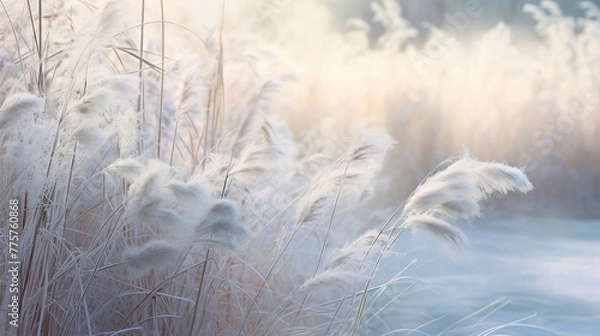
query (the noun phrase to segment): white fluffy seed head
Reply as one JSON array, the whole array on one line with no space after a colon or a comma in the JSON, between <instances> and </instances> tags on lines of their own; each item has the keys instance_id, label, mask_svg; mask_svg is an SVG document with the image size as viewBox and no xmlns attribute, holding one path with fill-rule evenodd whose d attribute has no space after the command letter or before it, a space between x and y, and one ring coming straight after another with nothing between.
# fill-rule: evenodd
<instances>
[{"instance_id":1,"label":"white fluffy seed head","mask_svg":"<svg viewBox=\"0 0 600 336\"><path fill-rule=\"evenodd\" d=\"M372 128L363 130L358 134L349 153L349 161L371 159L378 160L382 159L390 148L396 143L385 130L377 128Z\"/></svg>"},{"instance_id":2,"label":"white fluffy seed head","mask_svg":"<svg viewBox=\"0 0 600 336\"><path fill-rule=\"evenodd\" d=\"M74 110L84 115L100 115L105 110L109 108L110 104L112 104L115 95L112 89L107 87L96 87L85 97L83 101L78 104L74 106Z\"/></svg>"},{"instance_id":3,"label":"white fluffy seed head","mask_svg":"<svg viewBox=\"0 0 600 336\"><path fill-rule=\"evenodd\" d=\"M214 203L204 220L198 224L195 228L196 241L215 247L227 250L239 250L251 236L250 230L238 222L238 213L237 208L234 203L226 200L222 200Z\"/></svg>"},{"instance_id":4,"label":"white fluffy seed head","mask_svg":"<svg viewBox=\"0 0 600 336\"><path fill-rule=\"evenodd\" d=\"M96 31L96 38L99 43L108 42L118 34L126 30L129 19L125 14L131 12L131 8L129 8L127 1L109 0L105 5L101 12Z\"/></svg>"},{"instance_id":5,"label":"white fluffy seed head","mask_svg":"<svg viewBox=\"0 0 600 336\"><path fill-rule=\"evenodd\" d=\"M448 243L454 247L461 248L467 244L467 240L461 230L442 219L436 217L430 214L419 214L407 218L403 225L405 227L418 230L424 230L434 235L441 240Z\"/></svg>"},{"instance_id":6,"label":"white fluffy seed head","mask_svg":"<svg viewBox=\"0 0 600 336\"><path fill-rule=\"evenodd\" d=\"M482 214L479 202L495 192L506 193L510 191L519 191L525 193L533 189L533 187L522 170L499 163L480 162L465 153L462 157L443 170L432 176L419 186L408 200L403 211L403 215L407 216L402 226L417 229L424 229L432 233L442 240L450 243L455 246L460 247L466 244L466 239L460 230L446 221L442 217L468 219Z\"/></svg>"},{"instance_id":7,"label":"white fluffy seed head","mask_svg":"<svg viewBox=\"0 0 600 336\"><path fill-rule=\"evenodd\" d=\"M131 107L125 107L120 109L117 113L113 114L113 120L108 126L109 131L117 137L119 144L120 152L125 155L130 154L137 150L140 133L141 114L137 112Z\"/></svg>"},{"instance_id":8,"label":"white fluffy seed head","mask_svg":"<svg viewBox=\"0 0 600 336\"><path fill-rule=\"evenodd\" d=\"M207 202L210 196L207 185L202 182L183 182L174 180L167 184L168 190L172 192L176 198L182 201L190 201L196 203L200 202L201 203Z\"/></svg>"},{"instance_id":9,"label":"white fluffy seed head","mask_svg":"<svg viewBox=\"0 0 600 336\"><path fill-rule=\"evenodd\" d=\"M145 272L152 268L160 268L165 266L177 258L178 252L177 248L170 242L162 240L152 240L139 247L133 247L125 250L122 256L124 262L136 272Z\"/></svg>"},{"instance_id":10,"label":"white fluffy seed head","mask_svg":"<svg viewBox=\"0 0 600 336\"><path fill-rule=\"evenodd\" d=\"M171 177L169 167L165 164L157 160L150 162L145 170L130 186L128 192L128 200L127 214L131 220L144 222L158 227L173 228L181 227L187 221L173 205L175 199L166 186Z\"/></svg>"},{"instance_id":11,"label":"white fluffy seed head","mask_svg":"<svg viewBox=\"0 0 600 336\"><path fill-rule=\"evenodd\" d=\"M107 167L107 170L115 171L122 176L129 182L133 182L137 178L147 169L147 166L139 161L133 158L123 158L115 161Z\"/></svg>"},{"instance_id":12,"label":"white fluffy seed head","mask_svg":"<svg viewBox=\"0 0 600 336\"><path fill-rule=\"evenodd\" d=\"M478 162L478 168L475 169L476 179L481 190L486 196L491 194L496 191L506 194L510 191L518 191L524 193L526 193L533 190L533 186L522 170L515 167L511 167L503 164L492 162L490 163Z\"/></svg>"},{"instance_id":13,"label":"white fluffy seed head","mask_svg":"<svg viewBox=\"0 0 600 336\"><path fill-rule=\"evenodd\" d=\"M95 146L100 147L107 139L101 128L96 125L84 125L74 130L72 134L72 139L80 143L89 147Z\"/></svg>"},{"instance_id":14,"label":"white fluffy seed head","mask_svg":"<svg viewBox=\"0 0 600 336\"><path fill-rule=\"evenodd\" d=\"M44 101L43 99L31 94L19 93L11 96L6 99L0 108L0 134L15 126L20 121L26 118L42 111L44 107Z\"/></svg>"},{"instance_id":15,"label":"white fluffy seed head","mask_svg":"<svg viewBox=\"0 0 600 336\"><path fill-rule=\"evenodd\" d=\"M421 214L427 212L434 212L452 218L471 218L480 214L480 208L478 202L494 192L506 193L510 191L519 191L525 193L534 189L524 173L520 169L497 163L480 162L466 154L442 171L429 178L417 188L406 204L404 210L404 214Z\"/></svg>"},{"instance_id":16,"label":"white fluffy seed head","mask_svg":"<svg viewBox=\"0 0 600 336\"><path fill-rule=\"evenodd\" d=\"M361 281L365 279L370 275L372 263L372 259L377 258L385 249L389 241L389 236L381 233L376 230L369 230L355 240L331 252L325 260L323 269L303 283L302 288L313 288L325 285L330 286L353 288Z\"/></svg>"}]
</instances>

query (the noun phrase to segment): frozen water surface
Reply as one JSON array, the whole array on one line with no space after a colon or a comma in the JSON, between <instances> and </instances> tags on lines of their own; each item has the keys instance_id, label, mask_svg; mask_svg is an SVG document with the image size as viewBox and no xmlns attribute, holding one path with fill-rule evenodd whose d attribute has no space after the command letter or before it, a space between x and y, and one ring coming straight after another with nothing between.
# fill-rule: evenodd
<instances>
[{"instance_id":1,"label":"frozen water surface","mask_svg":"<svg viewBox=\"0 0 600 336\"><path fill-rule=\"evenodd\" d=\"M493 308L465 322L465 328L477 323L488 323L492 326L511 322L530 317L521 323L542 326L548 330L542 330L534 328L513 328L511 335L598 335L600 331L600 220L532 217L515 217L496 219L482 219L464 228L471 245L464 251L449 255L444 251L432 250L428 238L417 236L414 240L408 239L403 243L410 246L411 251L406 258L417 258L418 262L410 273L422 279L422 296L406 297L412 307L424 313L418 317L424 323L429 319L439 318L443 321L459 320L482 307L482 303L492 303L504 297L506 305L484 318ZM436 334L447 327L448 323L439 323L439 331L435 322L421 330L430 334ZM418 314L413 310L407 314Z\"/></svg>"}]
</instances>

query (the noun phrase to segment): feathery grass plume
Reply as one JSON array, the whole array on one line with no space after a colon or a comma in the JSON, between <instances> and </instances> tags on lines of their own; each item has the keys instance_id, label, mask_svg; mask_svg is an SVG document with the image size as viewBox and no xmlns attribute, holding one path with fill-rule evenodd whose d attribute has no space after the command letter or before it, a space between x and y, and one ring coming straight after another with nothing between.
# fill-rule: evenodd
<instances>
[{"instance_id":1,"label":"feathery grass plume","mask_svg":"<svg viewBox=\"0 0 600 336\"><path fill-rule=\"evenodd\" d=\"M236 206L233 202L226 200L221 200L214 203L207 214L205 219L200 222L195 228L195 236L194 241L213 247L234 251L240 250L252 235L251 231L242 224L238 222L238 211Z\"/></svg>"},{"instance_id":2,"label":"feathery grass plume","mask_svg":"<svg viewBox=\"0 0 600 336\"><path fill-rule=\"evenodd\" d=\"M109 141L118 146L118 155L131 152L136 147L138 135L137 129L138 117L136 113L132 108L134 98L137 94L137 89L135 85L137 78L125 75L115 75L101 67L87 74L86 83L86 94L77 101L69 109L61 126L67 131L66 139L78 141L84 150L79 152L85 155L92 155L97 148L101 148Z\"/></svg>"},{"instance_id":3,"label":"feathery grass plume","mask_svg":"<svg viewBox=\"0 0 600 336\"><path fill-rule=\"evenodd\" d=\"M243 107L243 111L237 114L237 118L231 122L237 123L237 134L233 147L236 153L239 152L244 145L255 140L254 136L260 129L262 125L261 123L264 117L268 115L272 111L277 100L275 94L280 91L284 82L290 79L291 76L280 76L266 81L254 92Z\"/></svg>"},{"instance_id":4,"label":"feathery grass plume","mask_svg":"<svg viewBox=\"0 0 600 336\"><path fill-rule=\"evenodd\" d=\"M16 194L22 194L27 193L31 199L38 199L38 197L46 187L46 162L39 159L47 157L52 145L43 135L52 134L54 127L54 119L46 120L42 117L26 127L18 127L18 136L12 136L2 142L2 147L4 152L0 155L0 159L9 162L10 170L7 169L5 172L11 171L18 172L19 176L14 185L11 186L11 190Z\"/></svg>"},{"instance_id":5,"label":"feathery grass plume","mask_svg":"<svg viewBox=\"0 0 600 336\"><path fill-rule=\"evenodd\" d=\"M479 202L495 192L500 192L505 194L510 191L517 191L525 193L533 189L533 187L522 170L499 163L480 162L472 158L469 154L465 153L460 158L443 170L428 178L416 189L408 200L403 210L405 221L401 226L415 228L423 228L443 239L459 247L466 241L462 233L440 217L468 219L480 215L481 211Z\"/></svg>"},{"instance_id":6,"label":"feathery grass plume","mask_svg":"<svg viewBox=\"0 0 600 336\"><path fill-rule=\"evenodd\" d=\"M133 153L137 150L138 142L140 136L139 126L141 122L141 117L133 108L129 107L130 108L123 108L116 111L112 116L111 123L108 125L107 130L110 134L114 134L118 142L119 150L121 155L128 155Z\"/></svg>"},{"instance_id":7,"label":"feathery grass plume","mask_svg":"<svg viewBox=\"0 0 600 336\"><path fill-rule=\"evenodd\" d=\"M339 166L345 170L344 178L352 181L343 190L345 196L348 201L355 202L367 199L373 194L376 188L376 182L374 181L381 169L382 163L387 153L397 142L383 129L379 128L369 128L359 131L349 149L344 156L340 157L342 161L347 161Z\"/></svg>"},{"instance_id":8,"label":"feathery grass plume","mask_svg":"<svg viewBox=\"0 0 600 336\"><path fill-rule=\"evenodd\" d=\"M300 199L299 205L296 211L297 226L312 224L321 220L324 216L328 207L328 202L331 196L331 189L317 183L309 192L309 193Z\"/></svg>"},{"instance_id":9,"label":"feathery grass plume","mask_svg":"<svg viewBox=\"0 0 600 336\"><path fill-rule=\"evenodd\" d=\"M246 146L240 156L239 160L231 170L229 174L232 175L241 175L254 174L264 172L276 166L274 158L276 158L278 153L277 150L268 144L261 144L255 145L251 144Z\"/></svg>"},{"instance_id":10,"label":"feathery grass plume","mask_svg":"<svg viewBox=\"0 0 600 336\"><path fill-rule=\"evenodd\" d=\"M82 144L89 147L95 146L100 147L104 144L107 138L102 129L97 125L86 125L76 128L71 135L71 139L77 141Z\"/></svg>"},{"instance_id":11,"label":"feathery grass plume","mask_svg":"<svg viewBox=\"0 0 600 336\"><path fill-rule=\"evenodd\" d=\"M44 100L34 95L26 93L21 93L9 96L0 107L0 133L6 133L9 129L14 127L17 123L25 118L41 112L44 107Z\"/></svg>"},{"instance_id":12,"label":"feathery grass plume","mask_svg":"<svg viewBox=\"0 0 600 336\"><path fill-rule=\"evenodd\" d=\"M104 111L108 109L109 105L115 102L114 96L115 92L111 88L105 87L100 86L100 87L91 88L90 93L83 98L83 101L74 106L75 110L83 115L101 115Z\"/></svg>"},{"instance_id":13,"label":"feathery grass plume","mask_svg":"<svg viewBox=\"0 0 600 336\"><path fill-rule=\"evenodd\" d=\"M149 164L145 172L141 175L130 185L127 195L129 199L127 210L128 215L132 220L136 220L161 227L169 227L173 228L180 225L183 225L188 221L170 206L173 201L173 196L168 191L166 187L170 178L169 166L157 160L153 160Z\"/></svg>"},{"instance_id":14,"label":"feathery grass plume","mask_svg":"<svg viewBox=\"0 0 600 336\"><path fill-rule=\"evenodd\" d=\"M85 115L91 114L102 115L106 112L116 111L120 107L131 106L139 91L137 87L137 78L129 75L117 75L110 73L107 74L105 68L103 72L99 70L89 75L87 93L80 102L73 106L73 110Z\"/></svg>"},{"instance_id":15,"label":"feathery grass plume","mask_svg":"<svg viewBox=\"0 0 600 336\"><path fill-rule=\"evenodd\" d=\"M341 288L346 289L353 289L370 275L374 264L369 261L377 256L384 251L388 243L389 237L376 230L368 230L355 240L339 248L329 251L322 270L304 282L301 287L308 290L311 287L327 285L336 285ZM366 257L371 256L371 258Z\"/></svg>"},{"instance_id":16,"label":"feathery grass plume","mask_svg":"<svg viewBox=\"0 0 600 336\"><path fill-rule=\"evenodd\" d=\"M180 82L175 105L175 122L170 152L169 162L173 163L175 156L176 149L182 150L177 146L183 135L181 131L187 131L189 137L199 136L201 131L196 124L196 120L203 120L203 116L202 112L206 112L204 106L206 106L208 97L208 91L200 79L199 66L192 66L192 69L183 74L184 78ZM190 154L197 152L193 148L187 148Z\"/></svg>"},{"instance_id":17,"label":"feathery grass plume","mask_svg":"<svg viewBox=\"0 0 600 336\"><path fill-rule=\"evenodd\" d=\"M96 30L95 40L101 43L105 43L114 37L118 34L123 32L127 27L127 22L129 21L126 17L127 13L131 13L132 11L130 7L128 1L123 1L111 0L106 2L101 12Z\"/></svg>"},{"instance_id":18,"label":"feathery grass plume","mask_svg":"<svg viewBox=\"0 0 600 336\"><path fill-rule=\"evenodd\" d=\"M496 191L503 193L510 191L518 191L525 193L533 189L533 187L522 170L499 163L480 162L471 158L469 154L464 154L462 157L442 171L437 173L424 181L413 193L407 202L404 209L404 214L431 212L435 212L451 218L467 218L479 215L480 209L478 202Z\"/></svg>"},{"instance_id":19,"label":"feathery grass plume","mask_svg":"<svg viewBox=\"0 0 600 336\"><path fill-rule=\"evenodd\" d=\"M383 128L367 128L367 129L360 130L347 154L346 160L351 161L358 161L371 160L378 162L382 159L390 148L396 143Z\"/></svg>"},{"instance_id":20,"label":"feathery grass plume","mask_svg":"<svg viewBox=\"0 0 600 336\"><path fill-rule=\"evenodd\" d=\"M300 199L297 211L298 225L311 222L318 221L323 215L329 206L328 202L334 196L335 186L343 183L347 180L351 180L344 190L343 196L347 197L359 195L369 183L370 179L375 176L386 152L395 142L384 130L373 128L359 131L348 150L336 160L330 163L311 181L309 190L305 196Z\"/></svg>"},{"instance_id":21,"label":"feathery grass plume","mask_svg":"<svg viewBox=\"0 0 600 336\"><path fill-rule=\"evenodd\" d=\"M480 191L471 172L458 165L452 165L443 171L429 178L418 187L407 201L404 209L404 213L409 214L416 213L418 214L430 211L436 212L451 218L467 218L479 215L479 206L477 203L480 198Z\"/></svg>"},{"instance_id":22,"label":"feathery grass plume","mask_svg":"<svg viewBox=\"0 0 600 336\"><path fill-rule=\"evenodd\" d=\"M190 180L185 182L177 178L169 180L165 186L170 200L165 200L164 206L175 211L186 220L186 231L181 233L185 233L192 229L195 224L206 216L211 206L211 186L206 182L201 180L197 181Z\"/></svg>"},{"instance_id":23,"label":"feathery grass plume","mask_svg":"<svg viewBox=\"0 0 600 336\"><path fill-rule=\"evenodd\" d=\"M134 101L139 93L139 80L136 76L125 74L112 74L99 84L105 85L111 88L118 97L117 102L123 104L122 100L130 100L130 103Z\"/></svg>"},{"instance_id":24,"label":"feathery grass plume","mask_svg":"<svg viewBox=\"0 0 600 336\"><path fill-rule=\"evenodd\" d=\"M198 66L192 66L190 70L186 71L183 75L184 76L180 83L175 104L178 118L186 114L198 114L206 103L206 96L207 90L199 77L202 76L197 72L199 71Z\"/></svg>"},{"instance_id":25,"label":"feathery grass plume","mask_svg":"<svg viewBox=\"0 0 600 336\"><path fill-rule=\"evenodd\" d=\"M183 202L189 200L194 203L203 203L208 201L210 194L209 196L208 188L206 184L202 182L183 182L174 180L169 182L166 186L174 195L177 199Z\"/></svg>"},{"instance_id":26,"label":"feathery grass plume","mask_svg":"<svg viewBox=\"0 0 600 336\"><path fill-rule=\"evenodd\" d=\"M151 160L142 173L131 184L127 193L129 199L128 203L127 212L131 219L165 228L169 228L171 233L182 233L196 221L205 216L209 205L209 189L207 184L201 181L190 181L184 182L185 175L172 167L158 160ZM143 168L143 164L130 160L125 160L118 163L115 167L125 174L133 175Z\"/></svg>"},{"instance_id":27,"label":"feathery grass plume","mask_svg":"<svg viewBox=\"0 0 600 336\"><path fill-rule=\"evenodd\" d=\"M491 195L495 191L505 194L511 191L518 191L522 193L526 193L533 190L533 186L521 169L503 164L494 162L480 162L474 161L475 166L474 171L478 185L483 194L483 197Z\"/></svg>"},{"instance_id":28,"label":"feathery grass plume","mask_svg":"<svg viewBox=\"0 0 600 336\"><path fill-rule=\"evenodd\" d=\"M286 122L272 116L266 115L263 119L260 129L260 133L262 137L263 142L269 145L272 149L271 155L270 157L271 161L277 161L277 164L271 166L270 170L275 170L281 172L288 172L294 166L297 153L298 153L297 145L291 130L288 126Z\"/></svg>"},{"instance_id":29,"label":"feathery grass plume","mask_svg":"<svg viewBox=\"0 0 600 336\"><path fill-rule=\"evenodd\" d=\"M469 243L461 230L444 220L426 213L410 216L409 216L403 224L404 227L419 230L424 230L433 234L442 241L444 241L452 245L457 248L461 248Z\"/></svg>"},{"instance_id":30,"label":"feathery grass plume","mask_svg":"<svg viewBox=\"0 0 600 336\"><path fill-rule=\"evenodd\" d=\"M147 168L147 165L142 163L136 159L132 158L125 158L123 159L119 159L111 163L106 169L111 170L116 172L125 178L127 182L132 182L141 175L142 175Z\"/></svg>"},{"instance_id":31,"label":"feathery grass plume","mask_svg":"<svg viewBox=\"0 0 600 336\"><path fill-rule=\"evenodd\" d=\"M165 266L176 259L179 251L173 243L163 240L152 240L139 247L130 247L124 251L122 257L123 261L137 273L142 273L147 271L152 268L161 268Z\"/></svg>"}]
</instances>

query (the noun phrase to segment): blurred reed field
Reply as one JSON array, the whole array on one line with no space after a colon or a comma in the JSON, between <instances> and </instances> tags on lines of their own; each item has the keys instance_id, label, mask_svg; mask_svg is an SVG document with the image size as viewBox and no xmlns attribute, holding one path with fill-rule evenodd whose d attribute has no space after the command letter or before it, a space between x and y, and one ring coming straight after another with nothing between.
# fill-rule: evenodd
<instances>
[{"instance_id":1,"label":"blurred reed field","mask_svg":"<svg viewBox=\"0 0 600 336\"><path fill-rule=\"evenodd\" d=\"M589 215L599 199L598 67L600 12L591 2L581 2L582 16L565 17L553 1L523 8L535 19L537 39L513 46L511 28L500 23L489 31L471 31L470 24L487 9L470 7L454 16L454 27L425 25L426 35L402 17L402 10L391 0L371 1L369 19L354 18L341 27L334 2L304 1L110 1L106 2L2 0L0 27L0 190L1 218L8 219L10 199L19 200L18 329L11 323L9 285L1 281L0 331L7 335L488 335L526 332L546 336L546 330L517 320L494 321L488 318L506 302L480 302L480 309L455 320L443 320L443 328L398 313L409 309L404 297L419 294L419 279L410 276L415 261L405 257L399 238L424 230L452 249L467 247L469 241L457 224L515 204L504 195L528 193L511 212L546 211L547 206ZM3 274L8 274L9 249L0 250ZM13 234L4 225L0 230L5 247Z\"/></svg>"},{"instance_id":2,"label":"blurred reed field","mask_svg":"<svg viewBox=\"0 0 600 336\"><path fill-rule=\"evenodd\" d=\"M572 215L598 215L599 187L600 180L598 147L600 139L598 67L599 37L598 6L589 1L561 2L574 17L564 16L556 3L544 0L538 5L519 3L519 15L501 9L498 1L476 1L434 2L440 6L445 3L448 10L443 21L430 16L423 19L439 22L437 26L403 18L404 9L392 1L372 2L363 2L362 20L351 19L343 26L325 6L321 6L321 26L313 19L308 30L303 23L302 11L293 6L305 7L306 3L291 2L281 10L274 34L295 64L301 64L311 75L306 75L310 84L292 105L293 125L302 124L308 111L316 111L315 117L325 115L338 123L359 124L356 118L385 127L398 143L384 168L392 182L390 199L405 197L438 161L466 147L479 158L525 167L537 191L506 206L527 203L523 211ZM419 18L418 3L407 4L409 13ZM517 22L513 27L492 19L506 19L512 15ZM344 33L323 33L333 27ZM314 100L322 102L315 107Z\"/></svg>"}]
</instances>

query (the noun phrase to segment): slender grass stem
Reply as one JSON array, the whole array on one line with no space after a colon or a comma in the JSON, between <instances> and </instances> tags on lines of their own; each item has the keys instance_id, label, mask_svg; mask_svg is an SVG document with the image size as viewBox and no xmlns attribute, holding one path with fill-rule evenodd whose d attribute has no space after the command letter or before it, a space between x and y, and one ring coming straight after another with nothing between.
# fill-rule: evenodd
<instances>
[{"instance_id":1,"label":"slender grass stem","mask_svg":"<svg viewBox=\"0 0 600 336\"><path fill-rule=\"evenodd\" d=\"M39 64L38 65L38 85L39 85L38 89L41 95L44 91L44 69L43 44L43 33L42 29L43 25L43 15L42 0L38 0L38 41L37 48Z\"/></svg>"},{"instance_id":2,"label":"slender grass stem","mask_svg":"<svg viewBox=\"0 0 600 336\"><path fill-rule=\"evenodd\" d=\"M164 90L165 70L166 72L165 63L166 45L165 26L166 28L165 19L164 4L164 0L160 0L161 26L161 64L160 85L158 112L157 147L156 157L159 159L161 158L162 127L163 112L164 106Z\"/></svg>"},{"instance_id":3,"label":"slender grass stem","mask_svg":"<svg viewBox=\"0 0 600 336\"><path fill-rule=\"evenodd\" d=\"M142 0L141 3L140 15L141 15L140 29L139 52L138 56L139 58L138 66L139 88L138 98L137 105L137 111L141 116L138 126L139 137L138 138L138 152L141 156L144 150L144 144L143 137L145 124L146 120L144 106L145 100L144 71L143 73L144 59L144 46L145 20L145 0Z\"/></svg>"}]
</instances>

